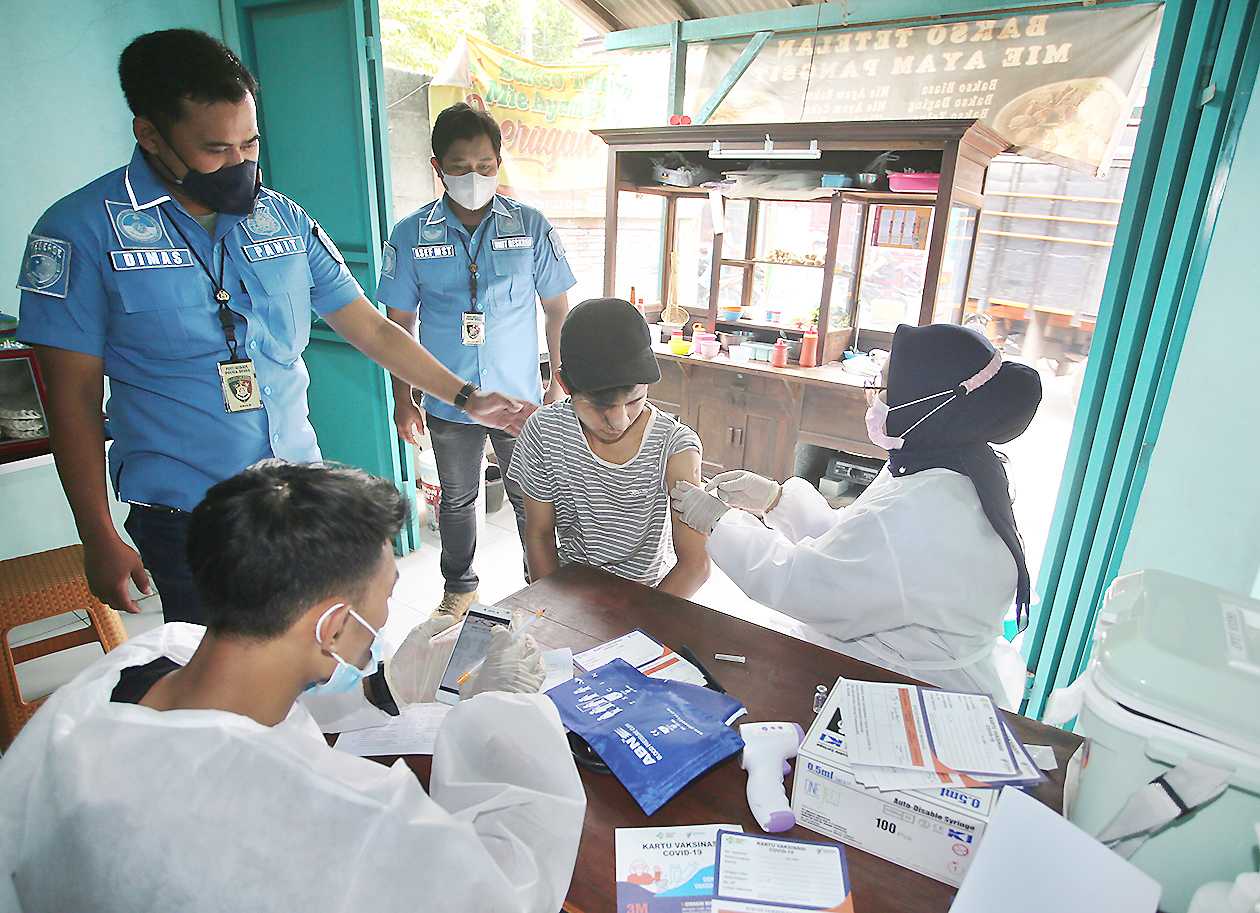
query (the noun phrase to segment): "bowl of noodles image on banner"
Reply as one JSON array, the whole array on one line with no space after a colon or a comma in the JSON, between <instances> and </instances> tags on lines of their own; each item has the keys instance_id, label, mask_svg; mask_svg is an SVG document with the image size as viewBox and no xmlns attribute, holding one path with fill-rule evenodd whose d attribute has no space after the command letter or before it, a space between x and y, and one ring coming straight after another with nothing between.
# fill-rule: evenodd
<instances>
[{"instance_id":1,"label":"bowl of noodles image on banner","mask_svg":"<svg viewBox=\"0 0 1260 913\"><path fill-rule=\"evenodd\" d=\"M1097 166L1101 163L1118 125L1128 116L1131 106L1127 97L1113 80L1107 77L1088 77L1055 82L1024 92L1003 107L992 122L995 130L1017 148L1032 150Z\"/></svg>"}]
</instances>

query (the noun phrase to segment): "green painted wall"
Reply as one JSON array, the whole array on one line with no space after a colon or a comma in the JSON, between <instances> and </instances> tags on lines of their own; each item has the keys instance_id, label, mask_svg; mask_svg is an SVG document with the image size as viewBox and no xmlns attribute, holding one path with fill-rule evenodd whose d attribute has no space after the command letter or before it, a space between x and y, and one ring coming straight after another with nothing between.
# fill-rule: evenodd
<instances>
[{"instance_id":1,"label":"green painted wall","mask_svg":"<svg viewBox=\"0 0 1260 913\"><path fill-rule=\"evenodd\" d=\"M1260 309L1256 307L1255 220L1260 208L1260 186L1254 171L1260 167L1260 105L1253 102L1246 115L1164 420L1121 567L1122 574L1146 568L1163 569L1245 594L1260 589L1260 431L1256 364L1260 346Z\"/></svg>"},{"instance_id":2,"label":"green painted wall","mask_svg":"<svg viewBox=\"0 0 1260 913\"><path fill-rule=\"evenodd\" d=\"M124 3L103 3L98 0L61 0L57 3L4 3L0 46L0 150L0 306L0 312L17 313L19 296L14 287L27 234L38 217L53 201L128 160L133 146L130 115L119 88L116 71L119 52L138 34L167 27L195 27L219 36L223 34L220 0L130 0ZM0 560L77 542L73 522L53 466L44 464L26 471L0 473ZM126 509L114 510L119 521Z\"/></svg>"}]
</instances>

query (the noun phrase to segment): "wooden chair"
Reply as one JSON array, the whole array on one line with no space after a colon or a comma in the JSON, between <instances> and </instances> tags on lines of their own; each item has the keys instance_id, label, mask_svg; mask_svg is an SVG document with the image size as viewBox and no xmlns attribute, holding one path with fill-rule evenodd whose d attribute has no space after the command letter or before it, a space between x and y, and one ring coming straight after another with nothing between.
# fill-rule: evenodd
<instances>
[{"instance_id":1,"label":"wooden chair","mask_svg":"<svg viewBox=\"0 0 1260 913\"><path fill-rule=\"evenodd\" d=\"M117 612L97 600L90 592L84 569L83 546L75 545L0 562L0 750L6 750L26 721L35 713L44 698L29 702L23 700L16 673L18 663L96 641L107 652L126 641L127 635ZM13 648L9 645L10 633L16 627L72 611L86 612L91 626Z\"/></svg>"}]
</instances>

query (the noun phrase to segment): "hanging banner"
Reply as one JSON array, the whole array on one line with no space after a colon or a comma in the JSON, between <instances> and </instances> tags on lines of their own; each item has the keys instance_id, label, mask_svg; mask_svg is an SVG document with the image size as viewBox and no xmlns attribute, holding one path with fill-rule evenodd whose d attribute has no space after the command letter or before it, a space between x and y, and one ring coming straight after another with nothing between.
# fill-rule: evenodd
<instances>
[{"instance_id":1,"label":"hanging banner","mask_svg":"<svg viewBox=\"0 0 1260 913\"><path fill-rule=\"evenodd\" d=\"M503 164L500 172L502 193L544 209L551 216L603 216L608 147L589 130L604 124L610 78L607 65L553 66L529 61L474 36L465 36L429 88L429 112L433 121L443 109L462 101L491 114L501 127Z\"/></svg>"},{"instance_id":2,"label":"hanging banner","mask_svg":"<svg viewBox=\"0 0 1260 913\"><path fill-rule=\"evenodd\" d=\"M714 123L757 123L945 118L979 119L1010 141L1018 152L1096 174L1105 171L1120 135L1142 93L1161 19L1161 5L1138 5L1108 9L1097 8L918 27L828 30L811 35L776 38L768 42L710 121ZM744 45L709 45L698 85L688 87L687 111L698 110L729 70Z\"/></svg>"}]
</instances>

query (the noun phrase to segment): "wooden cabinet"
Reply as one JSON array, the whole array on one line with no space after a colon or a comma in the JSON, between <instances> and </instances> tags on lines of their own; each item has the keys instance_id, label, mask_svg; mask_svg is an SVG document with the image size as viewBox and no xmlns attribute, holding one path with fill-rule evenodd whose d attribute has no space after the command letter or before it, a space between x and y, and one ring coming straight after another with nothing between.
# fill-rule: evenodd
<instances>
[{"instance_id":1,"label":"wooden cabinet","mask_svg":"<svg viewBox=\"0 0 1260 913\"><path fill-rule=\"evenodd\" d=\"M865 400L862 388L843 383L820 383L806 378L838 369L818 369L781 373L766 369L745 369L723 361L705 362L657 353L663 380L651 389L652 402L671 413L697 432L703 445L702 471L705 479L732 469L745 469L778 480L793 476L797 443L809 443L835 450L883 459L887 454L870 443L865 434Z\"/></svg>"}]
</instances>

